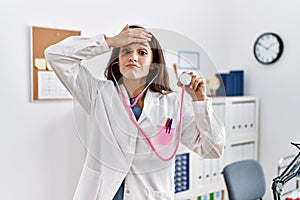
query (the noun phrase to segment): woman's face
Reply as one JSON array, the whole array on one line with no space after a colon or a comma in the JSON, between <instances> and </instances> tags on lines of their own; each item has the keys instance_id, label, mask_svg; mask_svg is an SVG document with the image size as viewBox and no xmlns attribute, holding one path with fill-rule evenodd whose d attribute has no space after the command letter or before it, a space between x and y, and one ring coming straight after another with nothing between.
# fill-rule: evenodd
<instances>
[{"instance_id":1,"label":"woman's face","mask_svg":"<svg viewBox=\"0 0 300 200\"><path fill-rule=\"evenodd\" d=\"M150 47L148 43L135 43L120 48L119 59L119 68L123 78L131 80L135 80L139 79L146 78L149 72L150 66L151 64L153 59L153 55Z\"/></svg>"}]
</instances>

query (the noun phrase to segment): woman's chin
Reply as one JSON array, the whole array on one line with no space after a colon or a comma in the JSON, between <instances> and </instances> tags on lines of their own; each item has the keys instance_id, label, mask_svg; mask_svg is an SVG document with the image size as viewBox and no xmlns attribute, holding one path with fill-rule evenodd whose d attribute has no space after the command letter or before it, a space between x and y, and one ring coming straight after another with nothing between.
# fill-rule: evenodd
<instances>
[{"instance_id":1,"label":"woman's chin","mask_svg":"<svg viewBox=\"0 0 300 200\"><path fill-rule=\"evenodd\" d=\"M143 78L147 76L148 75L140 72L137 72L133 70L131 70L129 71L124 75L123 74L124 78L125 78L129 80L135 80Z\"/></svg>"}]
</instances>

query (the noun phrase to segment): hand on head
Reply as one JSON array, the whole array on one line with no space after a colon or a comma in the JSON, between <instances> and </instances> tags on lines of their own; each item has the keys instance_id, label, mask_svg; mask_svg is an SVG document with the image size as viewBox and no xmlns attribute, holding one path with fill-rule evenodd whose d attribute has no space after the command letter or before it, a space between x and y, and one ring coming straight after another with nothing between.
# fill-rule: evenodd
<instances>
[{"instance_id":1,"label":"hand on head","mask_svg":"<svg viewBox=\"0 0 300 200\"><path fill-rule=\"evenodd\" d=\"M111 37L106 37L106 41L109 47L117 48L128 45L134 43L145 43L151 41L151 39L152 35L145 29L141 28L129 28L129 26L127 24L120 33L115 36Z\"/></svg>"}]
</instances>

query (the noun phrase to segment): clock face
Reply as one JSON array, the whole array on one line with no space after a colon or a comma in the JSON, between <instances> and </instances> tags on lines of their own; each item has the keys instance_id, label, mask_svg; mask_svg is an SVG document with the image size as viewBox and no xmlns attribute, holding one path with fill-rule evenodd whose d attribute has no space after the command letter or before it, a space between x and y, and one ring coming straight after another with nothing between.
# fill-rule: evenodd
<instances>
[{"instance_id":1,"label":"clock face","mask_svg":"<svg viewBox=\"0 0 300 200\"><path fill-rule=\"evenodd\" d=\"M255 42L254 47L254 53L255 57L260 63L265 64L271 64L275 62L279 59L282 54L283 50L283 42L282 40L277 34L273 33L265 33L261 35L260 35Z\"/></svg>"}]
</instances>

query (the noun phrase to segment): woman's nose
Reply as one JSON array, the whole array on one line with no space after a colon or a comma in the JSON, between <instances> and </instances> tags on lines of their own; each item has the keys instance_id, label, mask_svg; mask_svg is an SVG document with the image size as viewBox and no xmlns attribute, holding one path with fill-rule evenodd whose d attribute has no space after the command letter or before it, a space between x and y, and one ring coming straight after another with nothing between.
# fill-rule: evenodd
<instances>
[{"instance_id":1,"label":"woman's nose","mask_svg":"<svg viewBox=\"0 0 300 200\"><path fill-rule=\"evenodd\" d=\"M129 56L129 61L136 62L138 59L138 55L136 51L132 51L130 57Z\"/></svg>"}]
</instances>

